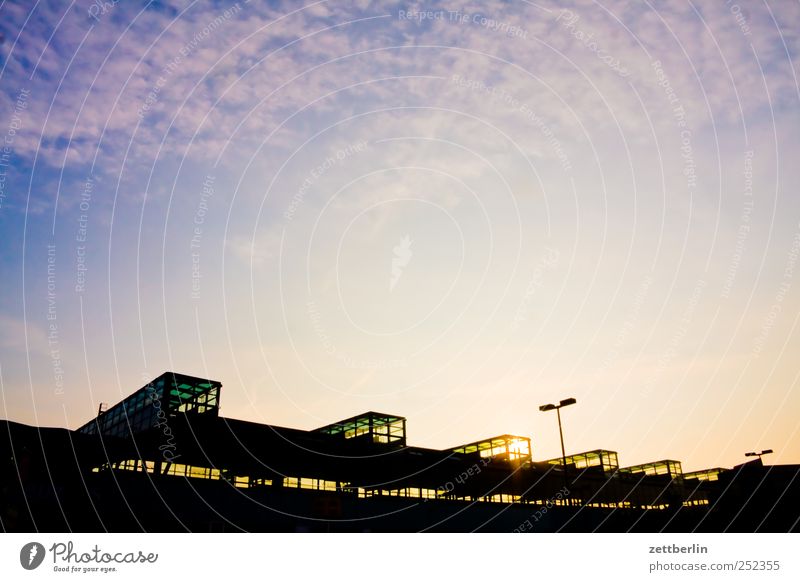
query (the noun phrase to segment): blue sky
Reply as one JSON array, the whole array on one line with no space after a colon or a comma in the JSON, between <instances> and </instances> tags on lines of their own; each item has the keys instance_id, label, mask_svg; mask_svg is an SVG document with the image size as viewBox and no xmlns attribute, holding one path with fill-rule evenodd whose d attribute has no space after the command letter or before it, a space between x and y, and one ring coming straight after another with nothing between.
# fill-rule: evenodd
<instances>
[{"instance_id":1,"label":"blue sky","mask_svg":"<svg viewBox=\"0 0 800 582\"><path fill-rule=\"evenodd\" d=\"M775 448L775 462L800 462L797 317L800 238L797 57L798 3L455 2L446 4L382 3L100 2L0 3L0 123L2 261L0 351L3 416L23 423L76 427L90 418L100 402L115 402L167 368L223 381L223 415L309 429L370 409L406 415L411 443L440 448L506 432L531 436L537 459L558 455L556 420L538 412L538 405L574 395L579 403L564 413L568 450L614 449L626 464L676 457L689 469L738 464L747 449Z\"/></svg>"}]
</instances>

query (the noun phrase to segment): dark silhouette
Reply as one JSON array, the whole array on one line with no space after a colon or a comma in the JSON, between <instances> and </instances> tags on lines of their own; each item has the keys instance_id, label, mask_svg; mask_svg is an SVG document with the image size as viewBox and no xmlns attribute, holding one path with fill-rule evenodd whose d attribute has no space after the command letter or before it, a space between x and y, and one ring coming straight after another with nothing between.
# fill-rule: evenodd
<instances>
[{"instance_id":1,"label":"dark silhouette","mask_svg":"<svg viewBox=\"0 0 800 582\"><path fill-rule=\"evenodd\" d=\"M507 434L442 451L406 445L406 418L372 411L310 432L219 417L221 383L167 372L75 431L58 428L38 428L3 420L0 441L0 523L4 531L372 531L690 532L796 532L800 515L800 466L765 466L760 458L731 469L716 468L684 474L678 461L668 460L620 469L615 451L597 450L534 463L528 438Z\"/></svg>"}]
</instances>

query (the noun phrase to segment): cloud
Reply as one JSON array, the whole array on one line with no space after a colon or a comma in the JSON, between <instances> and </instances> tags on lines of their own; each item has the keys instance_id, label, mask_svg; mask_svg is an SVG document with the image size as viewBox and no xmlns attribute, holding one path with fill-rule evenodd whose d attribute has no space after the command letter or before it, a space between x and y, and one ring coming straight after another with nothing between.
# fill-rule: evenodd
<instances>
[{"instance_id":1,"label":"cloud","mask_svg":"<svg viewBox=\"0 0 800 582\"><path fill-rule=\"evenodd\" d=\"M322 149L341 141L381 143L352 175L401 166L431 165L469 182L515 172L538 184L548 172L566 183L579 160L610 142L618 146L617 161L636 145L654 140L663 148L668 175L682 170L669 158L680 135L672 109L682 105L695 140L717 140L726 129L758 126L766 115L793 105L799 37L790 24L799 17L796 4L748 8L736 14L724 3L703 6L583 2L530 4L489 1L455 4L430 23L400 17L400 10L413 12L415 6L383 2L317 3L305 9L293 3L169 4L157 10L118 2L96 21L88 17L89 2L69 8L58 3L40 4L30 13L18 6L3 6L4 111L18 88L31 89L29 113L14 145L16 159L68 176L46 181L62 185L61 202L70 209L70 192L80 191L80 179L70 184L71 172L105 176L109 185L121 181L120 202L140 205L145 179L154 173L153 191L168 190L164 183L185 158L185 167L212 166L218 161L234 176L243 175L246 163L253 178L237 195L237 201L258 202L272 174L305 140ZM294 191L313 162L307 161L285 190L270 193L279 199ZM367 189L348 199L354 206L381 198ZM249 260L254 245L233 240L234 253ZM41 210L55 198L34 190L32 207ZM269 259L258 243L256 259ZM328 199L324 191L309 206ZM166 196L148 197L150 202L169 200ZM308 160L305 147L295 160ZM671 103L664 80L677 101ZM444 202L457 203L445 191Z\"/></svg>"},{"instance_id":2,"label":"cloud","mask_svg":"<svg viewBox=\"0 0 800 582\"><path fill-rule=\"evenodd\" d=\"M677 93L699 122L736 122L740 104L749 111L780 104L797 92L792 71L797 59L798 36L788 25L798 7L782 3L778 14L750 8L745 18L748 36L728 6L642 5L612 4L601 10L596 3L550 4L549 10L500 2L482 2L451 9L467 20L454 22L449 12L444 19L422 23L400 18L397 4L372 3L364 8L319 3L300 11L291 3L270 7L247 3L144 11L120 2L97 22L87 17L88 5L66 8L58 4L37 6L26 25L27 12L18 6L3 7L6 36L17 40L5 43L7 88L30 84L34 92L34 118L43 124L27 130L40 138L19 143L20 151L57 166L94 160L97 148L109 171L118 171L123 154L150 164L163 141L162 155L187 155L207 159L231 138L250 149L299 107L332 90L361 81L404 74L450 77L455 73L491 81L523 99L534 90L536 107L556 123L619 124L627 131L646 128L637 112L639 97L663 110L663 94L649 65L659 59ZM372 83L314 105L316 115L409 100L441 104L429 86ZM469 106L475 97L448 91L447 103L455 109ZM619 60L631 77L617 76L600 55ZM763 90L755 55L761 63L770 93ZM525 39L502 33L512 26L525 31ZM442 48L407 48L409 44Z\"/></svg>"}]
</instances>

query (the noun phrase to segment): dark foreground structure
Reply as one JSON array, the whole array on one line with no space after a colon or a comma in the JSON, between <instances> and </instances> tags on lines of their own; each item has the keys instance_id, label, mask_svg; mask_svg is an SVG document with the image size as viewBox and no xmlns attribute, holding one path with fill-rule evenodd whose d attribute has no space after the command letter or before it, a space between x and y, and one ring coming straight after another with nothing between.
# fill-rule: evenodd
<instances>
[{"instance_id":1,"label":"dark foreground structure","mask_svg":"<svg viewBox=\"0 0 800 582\"><path fill-rule=\"evenodd\" d=\"M621 468L615 451L597 450L542 462L533 461L528 438L505 434L443 451L407 446L404 417L372 412L307 431L219 417L220 382L167 372L77 430L31 427L7 421L0 422L0 523L4 531L152 531L325 531L648 532L796 532L800 515L800 466L764 466L760 459L732 468L683 473L679 461L669 460Z\"/></svg>"}]
</instances>

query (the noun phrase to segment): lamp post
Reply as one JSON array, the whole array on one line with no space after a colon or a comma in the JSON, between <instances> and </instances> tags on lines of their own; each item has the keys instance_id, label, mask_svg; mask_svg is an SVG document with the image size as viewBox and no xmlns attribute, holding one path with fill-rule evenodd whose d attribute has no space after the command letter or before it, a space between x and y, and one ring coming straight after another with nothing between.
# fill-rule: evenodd
<instances>
[{"instance_id":1,"label":"lamp post","mask_svg":"<svg viewBox=\"0 0 800 582\"><path fill-rule=\"evenodd\" d=\"M566 398L568 399L561 400L558 405L550 404L541 405L539 408L540 411L545 412L553 410L556 410L557 414L561 447L565 486L568 498L569 496L569 491L567 473L567 466L563 434L561 419L560 414L560 408L577 403L575 398Z\"/></svg>"}]
</instances>

